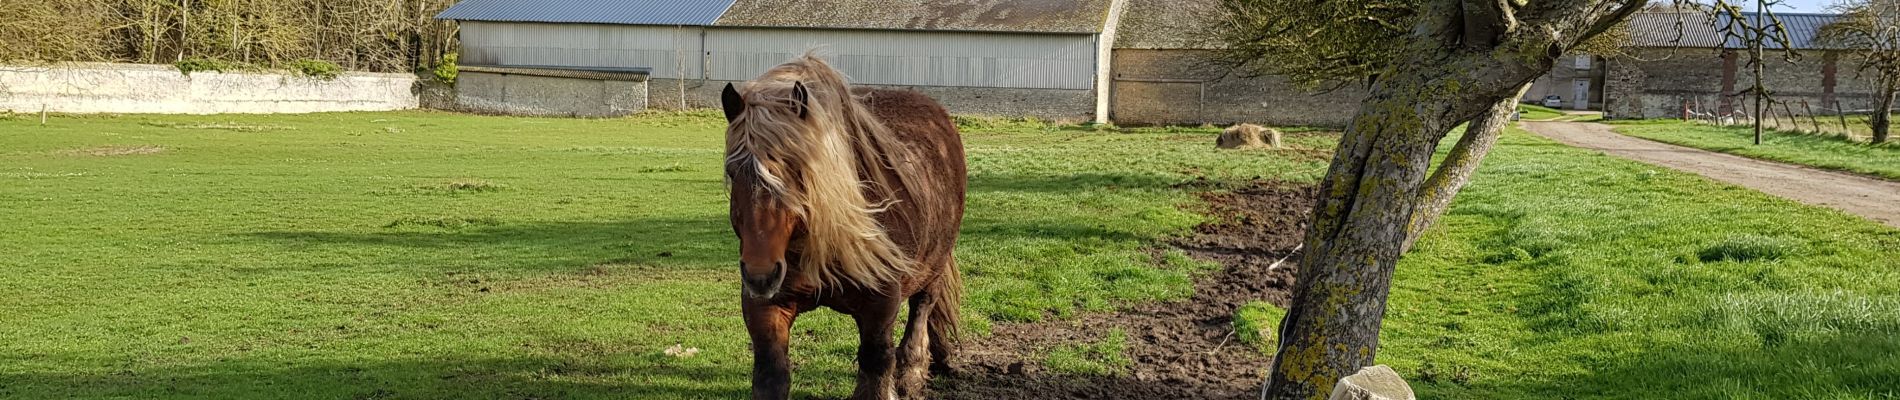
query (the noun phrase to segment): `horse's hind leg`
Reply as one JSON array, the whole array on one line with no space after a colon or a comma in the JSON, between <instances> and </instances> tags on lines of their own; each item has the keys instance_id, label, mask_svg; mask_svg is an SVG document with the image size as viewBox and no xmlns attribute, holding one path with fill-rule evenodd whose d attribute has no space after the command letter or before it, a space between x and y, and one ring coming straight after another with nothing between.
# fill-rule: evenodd
<instances>
[{"instance_id":1,"label":"horse's hind leg","mask_svg":"<svg viewBox=\"0 0 1900 400\"><path fill-rule=\"evenodd\" d=\"M854 315L859 330L860 342L857 361L859 366L856 388L851 398L855 400L877 400L892 399L896 397L893 371L896 363L892 339L894 325L900 308L903 304L902 298L891 298L884 304L877 304L860 311Z\"/></svg>"},{"instance_id":2,"label":"horse's hind leg","mask_svg":"<svg viewBox=\"0 0 1900 400\"><path fill-rule=\"evenodd\" d=\"M910 300L909 317L904 336L897 350L897 371L896 384L899 397L907 399L924 399L923 389L928 378L928 368L932 360L930 348L929 320L934 307L936 306L934 297L925 292L914 295Z\"/></svg>"}]
</instances>

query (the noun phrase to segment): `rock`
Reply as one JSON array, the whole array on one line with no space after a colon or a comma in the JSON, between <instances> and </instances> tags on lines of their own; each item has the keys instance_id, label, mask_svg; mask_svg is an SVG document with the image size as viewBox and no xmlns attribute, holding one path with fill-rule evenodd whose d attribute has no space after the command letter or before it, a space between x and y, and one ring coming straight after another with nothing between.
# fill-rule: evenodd
<instances>
[{"instance_id":1,"label":"rock","mask_svg":"<svg viewBox=\"0 0 1900 400\"><path fill-rule=\"evenodd\" d=\"M1415 394L1395 371L1383 364L1363 368L1357 373L1341 379L1333 389L1329 400L1416 400Z\"/></svg>"},{"instance_id":2,"label":"rock","mask_svg":"<svg viewBox=\"0 0 1900 400\"><path fill-rule=\"evenodd\" d=\"M1281 148L1281 133L1276 130L1251 124L1238 124L1224 130L1217 140L1217 147L1225 149L1272 148Z\"/></svg>"}]
</instances>

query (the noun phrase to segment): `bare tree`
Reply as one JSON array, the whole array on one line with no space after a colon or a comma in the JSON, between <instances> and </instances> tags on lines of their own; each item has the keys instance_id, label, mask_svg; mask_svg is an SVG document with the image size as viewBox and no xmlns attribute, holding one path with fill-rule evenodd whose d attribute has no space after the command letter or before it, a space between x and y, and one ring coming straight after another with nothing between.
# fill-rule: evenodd
<instances>
[{"instance_id":1,"label":"bare tree","mask_svg":"<svg viewBox=\"0 0 1900 400\"><path fill-rule=\"evenodd\" d=\"M1495 141L1523 90L1567 52L1604 46L1605 33L1618 31L1628 17L1649 5L1647 0L1222 0L1227 19L1224 59L1229 65L1287 77L1318 86L1365 85L1370 91L1342 136L1309 225L1291 307L1281 324L1279 348L1264 397L1274 399L1324 399L1338 379L1374 361L1393 268L1406 247L1443 211ZM1427 178L1437 145L1454 127L1469 123L1464 135L1437 171ZM1705 8L1686 0L1672 0L1676 7L1702 10L1735 9L1723 0Z\"/></svg>"},{"instance_id":2,"label":"bare tree","mask_svg":"<svg viewBox=\"0 0 1900 400\"><path fill-rule=\"evenodd\" d=\"M1821 29L1821 40L1830 46L1848 49L1857 61L1859 73L1865 76L1871 75L1876 83L1876 105L1870 122L1873 132L1872 143L1884 143L1889 139L1890 117L1896 94L1900 92L1900 0L1849 0L1834 7L1844 15L1837 21Z\"/></svg>"},{"instance_id":3,"label":"bare tree","mask_svg":"<svg viewBox=\"0 0 1900 400\"><path fill-rule=\"evenodd\" d=\"M1453 157L1474 168L1490 145L1473 134L1495 134L1520 94L1532 80L1550 70L1558 57L1617 25L1647 4L1646 0L1433 0L1391 1L1225 0L1226 9L1233 14L1230 60L1256 63L1263 69L1310 81L1362 75L1371 92L1345 131L1321 190L1305 242L1293 303L1281 327L1281 342L1265 397L1277 399L1325 398L1337 380L1373 362L1393 271L1422 208L1441 199L1448 204L1451 195L1423 187L1438 143L1455 127L1482 118L1466 135L1474 138ZM1462 184L1464 177L1446 177L1434 181Z\"/></svg>"},{"instance_id":4,"label":"bare tree","mask_svg":"<svg viewBox=\"0 0 1900 400\"><path fill-rule=\"evenodd\" d=\"M354 69L405 73L431 64L453 49L453 23L432 20L434 14L454 3L448 0L12 0L0 4L0 61L46 62L83 61L162 63L197 58L275 66L303 59L325 60Z\"/></svg>"}]
</instances>

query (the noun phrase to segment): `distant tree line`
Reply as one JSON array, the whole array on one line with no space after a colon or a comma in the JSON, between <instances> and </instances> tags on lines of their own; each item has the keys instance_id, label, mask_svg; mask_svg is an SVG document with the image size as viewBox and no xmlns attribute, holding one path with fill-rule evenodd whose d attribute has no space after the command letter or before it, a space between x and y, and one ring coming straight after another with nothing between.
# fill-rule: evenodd
<instances>
[{"instance_id":1,"label":"distant tree line","mask_svg":"<svg viewBox=\"0 0 1900 400\"><path fill-rule=\"evenodd\" d=\"M278 68L301 62L322 61L353 71L406 72L427 68L454 50L455 25L451 22L433 20L432 15L453 4L455 0L0 0L0 62L49 62L82 61L172 64L195 60Z\"/></svg>"}]
</instances>

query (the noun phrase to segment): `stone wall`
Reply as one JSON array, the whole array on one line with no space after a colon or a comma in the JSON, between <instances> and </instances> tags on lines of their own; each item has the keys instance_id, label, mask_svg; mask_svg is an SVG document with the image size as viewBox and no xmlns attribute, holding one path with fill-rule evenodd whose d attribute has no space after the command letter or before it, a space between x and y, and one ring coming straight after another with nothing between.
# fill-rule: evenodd
<instances>
[{"instance_id":1,"label":"stone wall","mask_svg":"<svg viewBox=\"0 0 1900 400\"><path fill-rule=\"evenodd\" d=\"M1030 117L1063 122L1082 122L1093 118L1094 94L1093 90L1029 89L929 86L892 86L866 85L877 87L921 92L939 101L953 114L962 115L1017 118ZM680 109L683 82L687 108L718 108L721 89L728 83L743 84L739 82L707 80L694 80L652 79L650 83L650 104L652 108L669 110Z\"/></svg>"},{"instance_id":2,"label":"stone wall","mask_svg":"<svg viewBox=\"0 0 1900 400\"><path fill-rule=\"evenodd\" d=\"M444 101L430 101L431 107L466 112L512 115L590 117L608 117L629 115L648 109L648 84L644 74L630 74L547 71L501 68L486 70L471 70L465 67L458 75L452 97Z\"/></svg>"},{"instance_id":3,"label":"stone wall","mask_svg":"<svg viewBox=\"0 0 1900 400\"><path fill-rule=\"evenodd\" d=\"M0 66L0 110L20 112L103 113L160 113L183 114L244 113L298 113L352 111L385 111L417 108L416 77L410 74L348 73L332 79L321 79L277 73L253 72L229 73L199 72L186 75L170 65L80 63L48 66Z\"/></svg>"},{"instance_id":4,"label":"stone wall","mask_svg":"<svg viewBox=\"0 0 1900 400\"><path fill-rule=\"evenodd\" d=\"M1204 62L1212 53L1205 50L1116 49L1113 58L1114 81L1111 102L1111 120L1124 125L1229 124L1243 122L1274 126L1313 126L1336 127L1347 125L1366 93L1363 88L1353 86L1325 93L1316 93L1300 89L1279 76L1250 78L1227 73Z\"/></svg>"},{"instance_id":5,"label":"stone wall","mask_svg":"<svg viewBox=\"0 0 1900 400\"><path fill-rule=\"evenodd\" d=\"M1606 78L1607 112L1611 118L1681 118L1684 106L1710 112L1748 113L1752 98L1737 94L1753 85L1752 73L1744 53L1711 49L1683 49L1645 48L1630 51L1630 55L1609 60ZM1837 100L1842 108L1853 110L1871 108L1873 85L1855 73L1853 62L1839 54L1816 50L1798 51L1791 61L1784 53L1770 52L1764 65L1764 86L1771 92L1771 99L1788 103L1794 114L1805 115L1810 107L1817 114L1831 114ZM1775 106L1777 115L1786 112L1779 106Z\"/></svg>"},{"instance_id":6,"label":"stone wall","mask_svg":"<svg viewBox=\"0 0 1900 400\"><path fill-rule=\"evenodd\" d=\"M1549 95L1561 96L1563 109L1602 109L1605 90L1603 59L1594 56L1579 54L1568 54L1557 59L1551 71L1535 80L1532 85L1525 93L1522 100L1531 104L1542 104L1543 98ZM1579 80L1586 80L1590 82L1588 90L1588 101L1580 105L1575 95L1575 82ZM1578 62L1578 57L1587 57L1588 61L1580 68Z\"/></svg>"}]
</instances>

